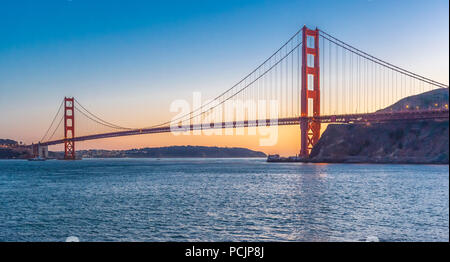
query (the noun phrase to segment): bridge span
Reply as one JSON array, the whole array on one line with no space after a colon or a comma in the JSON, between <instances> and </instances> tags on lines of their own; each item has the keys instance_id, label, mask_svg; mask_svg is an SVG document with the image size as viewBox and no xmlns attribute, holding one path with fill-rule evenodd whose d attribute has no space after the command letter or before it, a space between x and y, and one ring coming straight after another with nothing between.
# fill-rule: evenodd
<instances>
[{"instance_id":1,"label":"bridge span","mask_svg":"<svg viewBox=\"0 0 450 262\"><path fill-rule=\"evenodd\" d=\"M230 88L211 100L202 104L188 113L162 123L148 127L136 128L125 127L106 121L89 111L74 98L64 98L46 133L33 147L64 144L65 152L65 159L75 159L75 142L135 135L225 128L236 128L262 126L299 125L301 137L300 156L307 158L313 146L319 141L322 124L337 123L367 123L406 120L415 121L430 119L448 119L448 85L412 72L369 54L317 28L313 30L304 26L261 64ZM212 112L217 109L224 113L223 108L228 102L251 101L258 105L263 101L277 101L275 117L265 103L254 111L266 110L261 114L254 115L246 114L241 116L233 115L232 120L208 120ZM444 90L447 94L446 99L442 97L425 107L408 108L392 111L383 111L383 109L407 97L412 99L419 94L435 90ZM84 120L97 125L98 129L86 131L79 127Z\"/></svg>"}]
</instances>

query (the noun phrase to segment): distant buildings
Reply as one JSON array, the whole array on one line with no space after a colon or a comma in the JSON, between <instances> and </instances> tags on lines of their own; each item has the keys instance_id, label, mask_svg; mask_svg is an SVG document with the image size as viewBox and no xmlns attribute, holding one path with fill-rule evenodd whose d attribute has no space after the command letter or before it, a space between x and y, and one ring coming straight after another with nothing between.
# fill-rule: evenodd
<instances>
[{"instance_id":1,"label":"distant buildings","mask_svg":"<svg viewBox=\"0 0 450 262\"><path fill-rule=\"evenodd\" d=\"M19 143L16 141L8 139L0 139L0 148L15 148L19 146Z\"/></svg>"}]
</instances>

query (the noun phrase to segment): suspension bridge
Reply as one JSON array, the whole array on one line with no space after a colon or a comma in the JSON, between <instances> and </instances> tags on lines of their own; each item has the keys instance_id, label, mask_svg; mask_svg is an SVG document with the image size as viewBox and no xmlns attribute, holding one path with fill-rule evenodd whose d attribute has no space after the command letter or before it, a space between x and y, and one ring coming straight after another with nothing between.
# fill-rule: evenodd
<instances>
[{"instance_id":1,"label":"suspension bridge","mask_svg":"<svg viewBox=\"0 0 450 262\"><path fill-rule=\"evenodd\" d=\"M436 81L387 62L349 44L319 29L312 30L304 26L262 63L234 85L213 99L193 109L188 113L162 123L146 127L124 127L107 121L94 114L73 97L65 97L45 134L39 142L32 145L34 154L38 155L52 145L64 144L64 159L76 159L75 142L115 137L172 132L182 132L198 130L253 127L257 126L296 125L300 127L301 142L299 155L306 158L320 137L321 125L331 123L360 123L407 120L440 119L449 119L448 100L442 99L424 108L406 106L400 110L384 109L404 98L439 89L448 91L448 85ZM248 107L245 114L225 114L225 105L243 100L246 105L256 105L251 111ZM276 109L271 108L269 101L276 101Z\"/></svg>"}]
</instances>

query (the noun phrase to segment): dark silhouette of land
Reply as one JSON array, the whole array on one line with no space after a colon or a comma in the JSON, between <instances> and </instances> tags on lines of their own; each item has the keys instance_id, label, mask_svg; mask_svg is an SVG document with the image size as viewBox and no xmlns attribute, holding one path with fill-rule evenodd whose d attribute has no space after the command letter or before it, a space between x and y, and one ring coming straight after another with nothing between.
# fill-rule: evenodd
<instances>
[{"instance_id":1,"label":"dark silhouette of land","mask_svg":"<svg viewBox=\"0 0 450 262\"><path fill-rule=\"evenodd\" d=\"M216 147L196 146L172 146L168 147L145 148L124 150L83 150L77 151L77 155L81 156L84 158L177 158L190 157L213 158L229 158L252 157L266 157L266 153L250 150L251 149L241 148ZM53 154L62 154L62 152Z\"/></svg>"},{"instance_id":2,"label":"dark silhouette of land","mask_svg":"<svg viewBox=\"0 0 450 262\"><path fill-rule=\"evenodd\" d=\"M80 156L84 158L177 158L190 157L213 158L229 158L266 157L265 153L244 148L239 148L235 147L231 148L225 147L188 146L187 146L172 146L168 147L147 148L123 150L80 150L76 152L77 156ZM16 146L18 143L13 140L9 140L8 145L11 146L0 147L0 159L23 159L31 157L31 153L29 149ZM55 158L62 159L64 155L64 152L53 152L49 151L49 158Z\"/></svg>"}]
</instances>

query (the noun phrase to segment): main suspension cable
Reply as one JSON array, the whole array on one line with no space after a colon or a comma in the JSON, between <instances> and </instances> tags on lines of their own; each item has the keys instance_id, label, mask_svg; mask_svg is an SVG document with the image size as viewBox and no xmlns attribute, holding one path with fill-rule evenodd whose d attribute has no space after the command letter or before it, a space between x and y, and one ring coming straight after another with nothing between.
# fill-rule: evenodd
<instances>
[{"instance_id":1,"label":"main suspension cable","mask_svg":"<svg viewBox=\"0 0 450 262\"><path fill-rule=\"evenodd\" d=\"M448 85L438 82L423 76L419 75L407 70L387 62L371 55L346 43L330 35L322 30L318 30L323 34L321 36L326 39L352 52L363 57L381 65L393 69L393 70L403 74L428 83L442 88L448 88Z\"/></svg>"},{"instance_id":2,"label":"main suspension cable","mask_svg":"<svg viewBox=\"0 0 450 262\"><path fill-rule=\"evenodd\" d=\"M88 116L88 118L98 123L101 122L100 124L111 127L112 128L128 130L132 130L133 128L124 127L116 125L112 123L106 121L98 117L92 113L84 107L75 99L74 99L77 105L78 105L83 109L84 109L86 113L90 115L94 118L98 120L97 121ZM83 114L86 116L83 112L82 114ZM80 111L81 113L81 110L77 110Z\"/></svg>"},{"instance_id":3,"label":"main suspension cable","mask_svg":"<svg viewBox=\"0 0 450 262\"><path fill-rule=\"evenodd\" d=\"M54 122L56 119L64 103L64 100L62 100L62 101L57 111L57 112L54 117L49 127L44 135L41 139L40 141L43 142L45 137L46 137L52 126L53 126Z\"/></svg>"},{"instance_id":4,"label":"main suspension cable","mask_svg":"<svg viewBox=\"0 0 450 262\"><path fill-rule=\"evenodd\" d=\"M103 123L91 117L76 107L75 106L75 110L91 120L101 125L115 129L117 129L132 130L129 128L121 128L114 125L111 125Z\"/></svg>"},{"instance_id":5,"label":"main suspension cable","mask_svg":"<svg viewBox=\"0 0 450 262\"><path fill-rule=\"evenodd\" d=\"M195 109L188 113L172 120L166 122L151 126L145 128L152 128L160 126L169 124L173 122L184 118L187 116L191 115L191 114L200 110L204 107L216 101L221 99L225 94L232 90L247 79L250 76L257 71L262 67L268 62L277 54L290 42L298 35L302 32L302 29L300 29L291 37L277 50L268 58L263 62L255 69L248 74L238 82L228 89L204 105L201 105L199 108ZM244 89L249 86L247 84L244 88ZM235 94L231 96L232 98ZM221 101L223 102L219 104L221 104L225 101Z\"/></svg>"}]
</instances>

